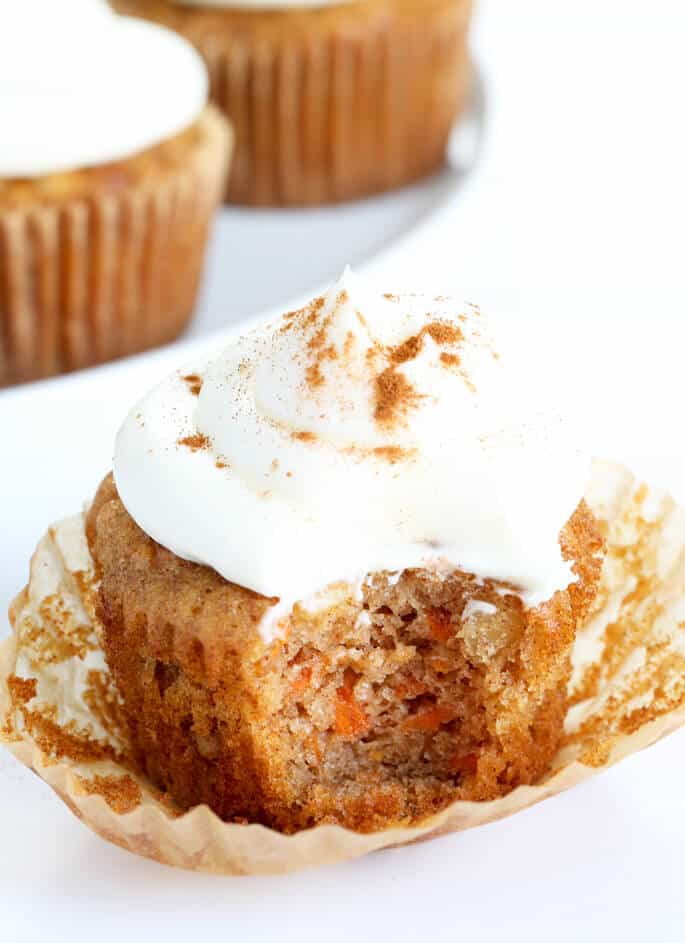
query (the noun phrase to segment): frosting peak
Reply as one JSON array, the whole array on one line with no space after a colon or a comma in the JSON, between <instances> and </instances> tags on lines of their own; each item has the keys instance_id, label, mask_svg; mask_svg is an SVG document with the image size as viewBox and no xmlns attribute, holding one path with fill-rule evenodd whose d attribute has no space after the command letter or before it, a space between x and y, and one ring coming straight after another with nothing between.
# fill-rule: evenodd
<instances>
[{"instance_id":1,"label":"frosting peak","mask_svg":"<svg viewBox=\"0 0 685 943\"><path fill-rule=\"evenodd\" d=\"M4 15L0 35L0 115L2 119L2 145L0 149L0 177L32 177L91 166L126 158L184 130L198 117L207 102L208 82L205 66L190 44L171 31L141 20L116 15L104 0L23 0Z\"/></svg>"},{"instance_id":2,"label":"frosting peak","mask_svg":"<svg viewBox=\"0 0 685 943\"><path fill-rule=\"evenodd\" d=\"M530 603L541 600L571 581L558 544L559 533L582 495L587 463L565 445L563 429L524 399L514 368L493 347L486 319L475 306L436 296L375 294L348 272L325 296L269 326L248 333L212 357L176 373L145 398L127 419L118 437L113 467L123 504L146 532L180 556L210 565L228 579L263 594L294 600L306 598L337 581L355 583L369 572L418 566L455 567L515 584Z\"/></svg>"}]
</instances>

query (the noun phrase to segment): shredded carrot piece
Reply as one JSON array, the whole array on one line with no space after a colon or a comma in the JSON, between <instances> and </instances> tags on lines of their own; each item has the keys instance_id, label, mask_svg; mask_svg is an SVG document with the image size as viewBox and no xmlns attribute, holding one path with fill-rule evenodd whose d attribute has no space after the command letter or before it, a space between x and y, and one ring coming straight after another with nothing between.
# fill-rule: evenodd
<instances>
[{"instance_id":1,"label":"shredded carrot piece","mask_svg":"<svg viewBox=\"0 0 685 943\"><path fill-rule=\"evenodd\" d=\"M452 669L452 664L446 659L438 656L429 657L429 664L434 671L439 674L448 674Z\"/></svg>"},{"instance_id":2,"label":"shredded carrot piece","mask_svg":"<svg viewBox=\"0 0 685 943\"><path fill-rule=\"evenodd\" d=\"M315 734L311 734L307 741L306 740L308 746L313 752L318 763L320 763L322 759L322 752L319 743L318 736Z\"/></svg>"},{"instance_id":3,"label":"shredded carrot piece","mask_svg":"<svg viewBox=\"0 0 685 943\"><path fill-rule=\"evenodd\" d=\"M295 698L300 697L306 690L311 680L312 674L312 670L311 666L305 666L291 685L291 695Z\"/></svg>"},{"instance_id":4,"label":"shredded carrot piece","mask_svg":"<svg viewBox=\"0 0 685 943\"><path fill-rule=\"evenodd\" d=\"M455 755L450 762L451 771L471 774L475 774L477 770L477 758L476 754L470 753L469 754Z\"/></svg>"},{"instance_id":5,"label":"shredded carrot piece","mask_svg":"<svg viewBox=\"0 0 685 943\"><path fill-rule=\"evenodd\" d=\"M436 641L447 642L453 635L449 613L442 609L437 608L429 610L426 614L431 637Z\"/></svg>"},{"instance_id":6,"label":"shredded carrot piece","mask_svg":"<svg viewBox=\"0 0 685 943\"><path fill-rule=\"evenodd\" d=\"M394 691L398 698L403 699L416 697L427 692L428 688L424 683L414 678L409 678L395 685Z\"/></svg>"},{"instance_id":7,"label":"shredded carrot piece","mask_svg":"<svg viewBox=\"0 0 685 943\"><path fill-rule=\"evenodd\" d=\"M336 690L337 697L335 707L335 731L341 736L352 739L358 737L367 731L370 725L363 709L355 699L353 690L354 678L354 672L345 670L343 685Z\"/></svg>"},{"instance_id":8,"label":"shredded carrot piece","mask_svg":"<svg viewBox=\"0 0 685 943\"><path fill-rule=\"evenodd\" d=\"M450 722L454 717L454 711L446 707L439 705L422 713L409 717L404 723L405 729L429 732L437 731L441 725Z\"/></svg>"}]
</instances>

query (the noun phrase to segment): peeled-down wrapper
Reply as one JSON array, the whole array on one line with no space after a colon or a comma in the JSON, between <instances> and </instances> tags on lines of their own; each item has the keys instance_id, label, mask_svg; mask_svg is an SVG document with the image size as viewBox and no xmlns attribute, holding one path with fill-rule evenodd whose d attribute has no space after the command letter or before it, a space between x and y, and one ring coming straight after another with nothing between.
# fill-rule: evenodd
<instances>
[{"instance_id":1,"label":"peeled-down wrapper","mask_svg":"<svg viewBox=\"0 0 685 943\"><path fill-rule=\"evenodd\" d=\"M564 741L545 779L533 786L522 786L500 799L478 803L458 801L414 827L393 828L370 834L359 834L334 825L324 825L287 836L260 825L222 822L206 805L183 812L130 765L119 697L110 678L101 648L95 608L96 583L80 514L50 528L34 553L29 584L10 608L13 635L0 646L0 741L49 784L84 823L104 838L133 852L172 865L200 871L231 874L279 873L355 858L368 852L474 827L507 816L581 782L685 724L685 512L665 493L637 482L624 467L596 462L585 498L605 529L607 552L598 599L576 642Z\"/></svg>"}]
</instances>

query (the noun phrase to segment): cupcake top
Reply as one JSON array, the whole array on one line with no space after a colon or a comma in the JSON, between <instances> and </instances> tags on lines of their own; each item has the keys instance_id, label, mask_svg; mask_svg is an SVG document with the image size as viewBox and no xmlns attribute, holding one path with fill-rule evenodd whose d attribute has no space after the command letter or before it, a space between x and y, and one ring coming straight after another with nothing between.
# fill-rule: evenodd
<instances>
[{"instance_id":1,"label":"cupcake top","mask_svg":"<svg viewBox=\"0 0 685 943\"><path fill-rule=\"evenodd\" d=\"M547 416L524 393L514 365L498 354L479 308L439 296L373 293L348 271L327 295L267 326L250 332L213 355L172 374L134 408L120 430L115 448L114 475L123 505L146 533L181 557L213 567L227 579L264 595L292 601L306 599L338 580L356 584L369 572L417 567L457 568L512 584L531 605L570 583L571 575L559 548L559 532L582 496L588 461L568 447L563 425Z\"/></svg>"},{"instance_id":2,"label":"cupcake top","mask_svg":"<svg viewBox=\"0 0 685 943\"><path fill-rule=\"evenodd\" d=\"M4 13L0 33L0 120L2 124L0 154L0 177L33 177L107 163L129 157L184 130L196 120L206 104L208 92L207 72L199 56L187 42L170 30L136 19L116 16L103 0L70 0L64 4L50 0L23 0Z\"/></svg>"}]
</instances>

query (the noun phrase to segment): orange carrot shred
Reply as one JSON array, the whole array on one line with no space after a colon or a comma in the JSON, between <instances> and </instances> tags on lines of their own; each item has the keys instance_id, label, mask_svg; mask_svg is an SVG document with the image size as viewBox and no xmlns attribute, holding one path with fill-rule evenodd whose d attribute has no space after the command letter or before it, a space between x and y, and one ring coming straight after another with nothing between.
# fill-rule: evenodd
<instances>
[{"instance_id":1,"label":"orange carrot shred","mask_svg":"<svg viewBox=\"0 0 685 943\"><path fill-rule=\"evenodd\" d=\"M448 674L452 669L451 663L447 659L435 656L428 659L432 669L439 674Z\"/></svg>"},{"instance_id":2,"label":"orange carrot shred","mask_svg":"<svg viewBox=\"0 0 685 943\"><path fill-rule=\"evenodd\" d=\"M354 678L354 672L346 670L344 676L343 685L336 690L337 697L335 707L335 732L344 737L353 739L366 732L369 727L369 722L363 709L355 699L353 690Z\"/></svg>"},{"instance_id":3,"label":"orange carrot shred","mask_svg":"<svg viewBox=\"0 0 685 943\"><path fill-rule=\"evenodd\" d=\"M452 771L470 774L475 774L477 770L477 758L476 754L470 753L469 754L455 755L450 762L450 767Z\"/></svg>"},{"instance_id":4,"label":"orange carrot shred","mask_svg":"<svg viewBox=\"0 0 685 943\"><path fill-rule=\"evenodd\" d=\"M295 698L300 697L306 690L311 680L312 674L312 670L311 666L305 666L291 685L291 695Z\"/></svg>"},{"instance_id":5,"label":"orange carrot shred","mask_svg":"<svg viewBox=\"0 0 685 943\"><path fill-rule=\"evenodd\" d=\"M424 683L410 677L405 680L400 682L394 686L394 691L397 697L401 699L409 698L413 698L427 692L428 688Z\"/></svg>"},{"instance_id":6,"label":"orange carrot shred","mask_svg":"<svg viewBox=\"0 0 685 943\"><path fill-rule=\"evenodd\" d=\"M437 641L446 642L453 636L449 613L442 609L437 608L427 611L427 619L431 637Z\"/></svg>"},{"instance_id":7,"label":"orange carrot shred","mask_svg":"<svg viewBox=\"0 0 685 943\"><path fill-rule=\"evenodd\" d=\"M449 723L454 717L454 711L446 707L439 705L422 713L409 717L404 723L405 729L429 732L434 732L438 730L442 724Z\"/></svg>"}]
</instances>

